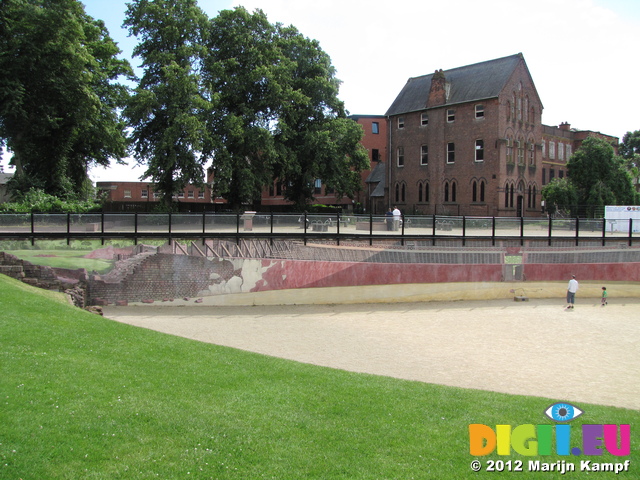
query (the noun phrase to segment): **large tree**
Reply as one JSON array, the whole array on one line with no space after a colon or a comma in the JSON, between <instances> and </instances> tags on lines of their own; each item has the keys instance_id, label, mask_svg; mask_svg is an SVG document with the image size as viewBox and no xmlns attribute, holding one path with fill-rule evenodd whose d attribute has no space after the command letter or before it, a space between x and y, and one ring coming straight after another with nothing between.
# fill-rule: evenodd
<instances>
[{"instance_id":1,"label":"large tree","mask_svg":"<svg viewBox=\"0 0 640 480\"><path fill-rule=\"evenodd\" d=\"M578 201L580 205L595 207L601 207L607 205L631 205L636 203L636 197L631 177L621 158L615 155L613 147L606 141L596 137L588 137L572 156L567 164L567 169L570 180L576 188L578 193Z\"/></svg>"},{"instance_id":2,"label":"large tree","mask_svg":"<svg viewBox=\"0 0 640 480\"><path fill-rule=\"evenodd\" d=\"M155 182L157 191L163 193L165 203L170 206L172 197L190 183L203 184L204 165L208 157L202 152L208 136L204 121L211 105L203 93L200 71L203 58L208 19L195 0L133 0L128 6L125 23L131 34L139 37L140 42L134 50L134 55L142 59L143 74L125 111L126 116L132 129L132 150L135 158L147 166L144 176Z\"/></svg>"},{"instance_id":3,"label":"large tree","mask_svg":"<svg viewBox=\"0 0 640 480\"><path fill-rule=\"evenodd\" d=\"M0 4L0 134L0 143L13 153L11 163L17 167L12 184L16 194L34 187L55 195L72 198L82 191L88 180L88 168L93 165L107 166L112 158L119 159L127 153L124 126L119 114L127 95L127 88L117 82L118 77L132 73L127 61L116 58L120 51L109 35L103 23L87 15L81 2L77 0L3 0Z\"/></svg>"},{"instance_id":4,"label":"large tree","mask_svg":"<svg viewBox=\"0 0 640 480\"><path fill-rule=\"evenodd\" d=\"M234 207L259 199L263 188L277 180L283 183L285 197L301 208L313 197L315 180L319 179L339 194L352 195L359 186L359 171L368 166L368 157L360 143L364 132L357 123L347 118L343 103L338 98L339 83L329 57L316 42L304 37L294 28L270 23L261 9L251 13L241 7L221 12L212 22L207 61L205 65L207 84L215 108L209 122L212 135L213 171L216 192L228 199Z\"/></svg>"},{"instance_id":5,"label":"large tree","mask_svg":"<svg viewBox=\"0 0 640 480\"><path fill-rule=\"evenodd\" d=\"M343 102L338 99L340 81L335 78L335 70L328 55L321 49L317 41L306 38L292 26L284 28L278 25L278 44L285 57L289 60L285 92L288 97L283 102L275 132L277 145L281 155L275 174L286 184L285 197L301 208L313 197L316 179L320 180L340 196L352 196L360 187L360 171L368 167L368 155L361 143L363 131L361 126L347 117Z\"/></svg>"}]
</instances>

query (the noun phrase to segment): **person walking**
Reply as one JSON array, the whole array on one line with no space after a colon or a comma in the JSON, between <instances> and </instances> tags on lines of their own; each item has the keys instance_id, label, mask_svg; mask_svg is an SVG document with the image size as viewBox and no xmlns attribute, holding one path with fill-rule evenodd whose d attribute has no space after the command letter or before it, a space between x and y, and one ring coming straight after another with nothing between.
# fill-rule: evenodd
<instances>
[{"instance_id":1,"label":"person walking","mask_svg":"<svg viewBox=\"0 0 640 480\"><path fill-rule=\"evenodd\" d=\"M568 284L567 291L567 305L566 309L573 309L575 301L575 295L578 290L579 286L578 282L575 275L572 275L572 277Z\"/></svg>"},{"instance_id":2,"label":"person walking","mask_svg":"<svg viewBox=\"0 0 640 480\"><path fill-rule=\"evenodd\" d=\"M607 299L608 296L606 287L603 286L602 289L601 306L604 306L608 304Z\"/></svg>"}]
</instances>

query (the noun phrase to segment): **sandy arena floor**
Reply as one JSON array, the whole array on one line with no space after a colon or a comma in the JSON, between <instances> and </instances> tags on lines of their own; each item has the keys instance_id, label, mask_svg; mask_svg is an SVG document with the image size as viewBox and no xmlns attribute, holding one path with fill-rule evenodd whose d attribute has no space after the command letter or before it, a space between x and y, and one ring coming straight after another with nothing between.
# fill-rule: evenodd
<instances>
[{"instance_id":1,"label":"sandy arena floor","mask_svg":"<svg viewBox=\"0 0 640 480\"><path fill-rule=\"evenodd\" d=\"M600 307L600 300L579 298L575 310L565 311L562 300L533 299L527 302L503 300L384 304L228 307L214 306L149 306L105 307L105 316L117 321L206 342L328 367L432 383L508 393L548 397L553 400L602 404L640 410L640 299L612 299L608 306Z\"/></svg>"}]
</instances>

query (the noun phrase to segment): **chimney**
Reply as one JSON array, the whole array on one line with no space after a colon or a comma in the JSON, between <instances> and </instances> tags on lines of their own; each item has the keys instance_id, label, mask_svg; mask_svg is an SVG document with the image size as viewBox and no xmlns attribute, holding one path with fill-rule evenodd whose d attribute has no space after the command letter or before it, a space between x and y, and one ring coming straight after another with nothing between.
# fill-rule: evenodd
<instances>
[{"instance_id":1,"label":"chimney","mask_svg":"<svg viewBox=\"0 0 640 480\"><path fill-rule=\"evenodd\" d=\"M571 125L566 122L564 122L560 124L559 129L565 131L570 131Z\"/></svg>"},{"instance_id":2,"label":"chimney","mask_svg":"<svg viewBox=\"0 0 640 480\"><path fill-rule=\"evenodd\" d=\"M445 76L442 69L435 71L432 77L430 90L426 107L432 107L446 104L446 81Z\"/></svg>"}]
</instances>

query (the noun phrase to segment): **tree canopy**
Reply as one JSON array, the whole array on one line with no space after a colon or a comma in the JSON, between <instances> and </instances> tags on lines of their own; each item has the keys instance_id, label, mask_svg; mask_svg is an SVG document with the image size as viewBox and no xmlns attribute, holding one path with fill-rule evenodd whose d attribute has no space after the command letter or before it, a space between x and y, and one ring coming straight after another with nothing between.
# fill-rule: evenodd
<instances>
[{"instance_id":1,"label":"tree canopy","mask_svg":"<svg viewBox=\"0 0 640 480\"><path fill-rule=\"evenodd\" d=\"M77 0L4 0L0 5L0 138L0 144L9 148L13 155L11 163L17 167L11 186L14 192L25 192L34 187L61 197L73 197L83 190L88 180L88 168L93 165L108 166L111 158L120 159L126 155L125 125L118 112L127 98L127 88L117 82L118 77L132 73L127 61L116 58L120 51L109 35L102 21L95 20L85 13L82 3Z\"/></svg>"},{"instance_id":2,"label":"tree canopy","mask_svg":"<svg viewBox=\"0 0 640 480\"><path fill-rule=\"evenodd\" d=\"M271 24L261 9L251 13L241 7L231 10L222 11L211 23L204 76L213 108L209 123L212 142L214 186L216 193L226 198L235 206L258 199L264 187L278 180L284 185L284 196L301 208L313 197L315 180L319 179L339 195L352 195L359 187L359 171L368 166L368 155L361 145L363 130L356 122L347 118L343 103L338 98L339 83L329 57L320 47L317 41L306 38L293 27Z\"/></svg>"},{"instance_id":3,"label":"tree canopy","mask_svg":"<svg viewBox=\"0 0 640 480\"><path fill-rule=\"evenodd\" d=\"M207 135L204 120L210 104L203 95L200 73L204 49L204 37L208 19L195 0L133 0L128 6L124 25L128 27L131 34L139 38L140 42L134 50L134 55L141 58L144 72L125 110L125 114L131 127L132 152L137 160L148 167L143 177L150 177L156 184L156 191L163 193L166 204L171 204L172 196L190 183L198 185L203 184L204 163L207 157L202 153Z\"/></svg>"}]
</instances>

